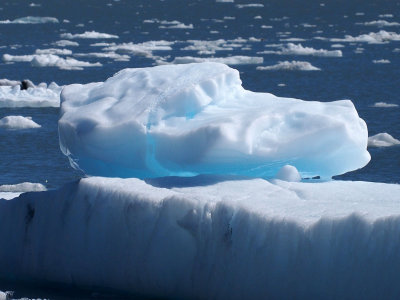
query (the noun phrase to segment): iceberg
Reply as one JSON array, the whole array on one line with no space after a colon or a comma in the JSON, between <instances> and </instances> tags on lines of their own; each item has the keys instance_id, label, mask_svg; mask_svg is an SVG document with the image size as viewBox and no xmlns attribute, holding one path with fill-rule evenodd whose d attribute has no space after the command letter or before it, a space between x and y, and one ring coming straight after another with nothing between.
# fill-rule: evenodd
<instances>
[{"instance_id":1,"label":"iceberg","mask_svg":"<svg viewBox=\"0 0 400 300\"><path fill-rule=\"evenodd\" d=\"M278 62L276 65L266 66L260 66L255 69L260 70L262 71L265 70L272 70L272 71L276 70L291 71L317 71L321 70L321 69L314 66L310 63L305 61L280 61L282 62Z\"/></svg>"},{"instance_id":2,"label":"iceberg","mask_svg":"<svg viewBox=\"0 0 400 300\"><path fill-rule=\"evenodd\" d=\"M54 23L59 23L58 19L53 17L48 17L30 16L26 16L28 17L24 17L18 18L14 20L4 20L0 21L0 24L35 24Z\"/></svg>"},{"instance_id":3,"label":"iceberg","mask_svg":"<svg viewBox=\"0 0 400 300\"><path fill-rule=\"evenodd\" d=\"M321 183L286 182L277 180L273 183L261 179L245 180L214 180L203 186L179 186L179 181L167 184L153 180L150 184L136 178L124 179L93 177L69 184L58 190L23 194L12 200L0 200L0 240L5 241L0 248L0 278L53 286L79 287L91 290L102 289L162 299L360 299L397 299L400 294L398 279L400 268L400 226L399 185L377 183L332 181Z\"/></svg>"},{"instance_id":4,"label":"iceberg","mask_svg":"<svg viewBox=\"0 0 400 300\"><path fill-rule=\"evenodd\" d=\"M156 66L151 68L124 69L104 82L66 86L61 93L61 107L59 125L60 148L69 159L72 166L92 176L151 178L165 176L194 176L200 174L225 174L271 178L286 164L294 166L302 176L327 178L363 167L371 159L367 149L368 134L366 124L358 115L351 101L345 100L326 103L278 97L267 93L257 93L245 90L242 86L238 71L223 64L210 62L193 64Z\"/></svg>"}]
</instances>

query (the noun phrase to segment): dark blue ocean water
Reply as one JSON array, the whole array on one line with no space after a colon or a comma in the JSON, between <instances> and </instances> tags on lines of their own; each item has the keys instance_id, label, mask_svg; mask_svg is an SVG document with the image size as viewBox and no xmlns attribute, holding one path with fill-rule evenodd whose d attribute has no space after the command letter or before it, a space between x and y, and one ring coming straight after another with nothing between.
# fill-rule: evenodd
<instances>
[{"instance_id":1,"label":"dark blue ocean water","mask_svg":"<svg viewBox=\"0 0 400 300\"><path fill-rule=\"evenodd\" d=\"M400 51L400 41L388 41L380 44L337 42L326 40L332 38L343 38L347 35L356 36L382 31L400 33L400 26L366 26L367 22L382 20L392 23L400 22L400 1L390 1L240 1L219 3L214 0L117 1L91 0L79 1L75 0L33 1L12 0L0 2L0 20L9 20L29 16L46 16L58 18L59 23L34 24L0 24L0 54L22 55L33 54L36 49L56 48L51 43L59 40L62 33L80 33L92 31L118 35L119 39L74 39L79 43L79 47L64 47L73 51L73 58L90 62L100 62L104 66L75 70L61 70L55 67L34 67L28 62L0 63L0 78L17 79L30 79L35 83L56 81L59 85L103 81L121 69L129 67L145 67L155 65L155 59L144 55L130 54L130 61L116 61L110 58L74 57L78 53L102 52L102 47L90 46L94 43L105 42L118 44L131 42L137 44L150 41L170 41L172 49L167 51L153 51L151 55L161 57L168 61L180 56L202 57L251 56L263 57L263 64L233 65L240 70L243 84L246 89L308 100L328 101L343 99L352 99L361 117L367 122L370 135L386 132L400 139L400 107L384 108L371 107L376 102L400 104ZM55 188L81 175L70 168L66 158L59 152L57 132L58 109L49 108L31 109L7 109L1 108L0 116L15 115L30 116L43 127L37 130L15 131L0 131L0 184L11 184L27 181L41 182L50 188ZM385 148L370 148L372 159L367 167L340 177L344 179L390 182L400 182L400 146ZM271 44L286 44L286 38L300 38L304 40L296 43L316 49L341 50L344 57L324 57L291 55L261 54L256 53L267 50L277 50ZM182 50L189 45L188 40L234 40L239 38L246 39L240 46L206 55L200 54L195 50ZM307 61L322 71L258 71L255 67L272 65L285 60ZM194 25L191 29L162 28L164 21L178 21L186 25ZM262 3L263 7L238 7L238 4L247 4ZM390 60L385 64L377 64L372 61L382 59ZM332 44L340 43L343 48L331 48ZM255 41L248 38L260 39Z\"/></svg>"},{"instance_id":2,"label":"dark blue ocean water","mask_svg":"<svg viewBox=\"0 0 400 300\"><path fill-rule=\"evenodd\" d=\"M238 0L234 2L218 3L214 0L43 0L2 0L0 4L0 20L9 20L29 16L44 16L57 18L60 23L32 24L0 24L0 54L23 55L32 54L38 49L54 48L52 43L59 40L62 33L80 33L92 31L118 35L119 39L77 39L79 47L64 47L72 50L74 54L81 53L102 52L102 47L90 46L94 43L139 43L163 40L173 42L169 51L153 51L152 54L170 61L179 56L206 57L222 57L238 55L263 57L263 64L234 65L240 71L244 87L250 90L309 100L328 101L343 99L352 99L360 115L367 123L370 135L387 132L396 138L400 138L400 107L380 108L371 106L378 101L400 105L400 49L400 41L389 41L378 44L370 44L363 42L333 42L326 39L343 38L348 34L354 37L383 30L400 34L400 26L366 26L367 22L385 20L390 23L400 22L400 2L393 0L349 0L345 1L305 0ZM59 110L54 108L0 108L0 118L10 115L31 116L34 121L42 125L40 129L18 131L0 130L0 184L14 184L26 181L43 183L49 188L55 188L82 176L69 166L67 159L59 151L57 125ZM25 62L5 63L0 61L0 78L19 80L28 78L35 83L56 81L59 85L103 81L121 69L131 67L148 67L156 64L154 59L148 56L130 54L130 61L115 61L109 58L71 57L90 62L101 62L103 66L76 70L61 70L55 67L34 67ZM337 177L341 179L400 183L400 146L385 148L369 148L373 160L365 168ZM330 50L340 49L344 57L324 57L291 55L261 54L256 52L278 49L267 45L288 43L280 39L301 38L301 46ZM238 47L206 55L199 54L194 50L183 50L188 44L187 40L234 40L240 38L247 40ZM322 71L258 71L255 67L273 65L286 60L307 61ZM176 21L186 25L193 24L192 29L160 28L162 21ZM238 7L237 4L263 3L263 7ZM390 60L385 64L375 64L373 60ZM331 48L332 44L340 43L343 48Z\"/></svg>"}]
</instances>

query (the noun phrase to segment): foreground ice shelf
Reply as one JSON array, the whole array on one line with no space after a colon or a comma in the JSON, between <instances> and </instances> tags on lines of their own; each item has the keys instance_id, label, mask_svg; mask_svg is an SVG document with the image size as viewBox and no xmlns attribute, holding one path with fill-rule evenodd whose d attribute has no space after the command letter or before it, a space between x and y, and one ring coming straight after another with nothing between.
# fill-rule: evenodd
<instances>
[{"instance_id":1,"label":"foreground ice shelf","mask_svg":"<svg viewBox=\"0 0 400 300\"><path fill-rule=\"evenodd\" d=\"M269 182L262 179L225 181L218 177L201 176L196 178L175 178L153 179L145 182L138 179L88 178L65 186L60 190L22 194L18 199L0 201L0 267L0 278L28 281L50 285L57 284L94 289L111 289L121 292L174 299L398 299L400 292L398 277L400 270L400 185L359 182L291 183L281 181Z\"/></svg>"},{"instance_id":2,"label":"foreground ice shelf","mask_svg":"<svg viewBox=\"0 0 400 300\"><path fill-rule=\"evenodd\" d=\"M166 176L191 176L199 174L231 174L270 178L274 176L281 167L287 164L294 165L304 177L319 176L326 178L363 167L370 159L367 149L368 134L366 124L358 115L351 101L345 100L326 103L278 97L267 93L257 93L245 90L242 86L238 71L220 63L199 63L195 64L159 66L150 68L122 70L104 82L83 85L77 84L66 86L61 93L61 117L59 121L60 145L63 153L69 157L72 166L90 175L113 177L127 177L148 178Z\"/></svg>"}]
</instances>

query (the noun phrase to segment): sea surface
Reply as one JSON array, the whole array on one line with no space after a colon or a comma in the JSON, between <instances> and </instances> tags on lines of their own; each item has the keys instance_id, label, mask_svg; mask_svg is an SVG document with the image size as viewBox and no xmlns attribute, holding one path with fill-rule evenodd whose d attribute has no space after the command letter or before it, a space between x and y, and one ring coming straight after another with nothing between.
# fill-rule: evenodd
<instances>
[{"instance_id":1,"label":"sea surface","mask_svg":"<svg viewBox=\"0 0 400 300\"><path fill-rule=\"evenodd\" d=\"M103 81L121 69L143 67L199 59L236 57L231 66L239 70L245 88L252 91L273 93L278 96L321 101L348 99L352 100L359 114L367 123L370 136L385 132L400 140L400 2L393 0L332 0L328 1L300 0L237 0L231 1L195 0L33 0L2 0L0 4L0 58L7 54L12 56L33 55L39 49L69 49L65 54L53 54L62 59L69 58L100 65L62 69L60 65L40 67L28 62L0 60L0 78L15 80L29 79L36 84L55 82L59 85ZM59 108L0 108L0 118L11 115L30 116L42 128L23 130L0 130L0 185L27 182L39 182L52 189L79 178L83 175L69 167L68 159L59 150L57 122L59 115ZM400 145L390 147L368 148L373 159L365 168L339 176L336 179L400 183ZM16 19L28 16L57 18L57 21L35 24L20 24ZM109 34L111 38L80 38L74 35L92 31ZM307 63L320 70L309 71L295 69L293 61L300 61L304 69ZM277 68L263 70L259 67L273 66L288 61L288 69ZM68 40L80 44L61 46L60 40ZM378 102L393 104L388 107L375 107ZM298 52L284 53L295 47Z\"/></svg>"}]
</instances>

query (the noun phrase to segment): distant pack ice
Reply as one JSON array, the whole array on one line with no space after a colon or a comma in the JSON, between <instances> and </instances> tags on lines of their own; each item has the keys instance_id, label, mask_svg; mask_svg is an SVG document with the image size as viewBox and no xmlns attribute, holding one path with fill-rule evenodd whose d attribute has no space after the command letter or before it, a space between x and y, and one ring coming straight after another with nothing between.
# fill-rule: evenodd
<instances>
[{"instance_id":1,"label":"distant pack ice","mask_svg":"<svg viewBox=\"0 0 400 300\"><path fill-rule=\"evenodd\" d=\"M223 64L209 63L158 66L150 68L122 70L104 82L83 85L77 84L66 86L61 93L61 117L59 121L60 147L63 153L69 157L72 166L90 175L148 178L166 176L191 176L199 174L230 174L269 178L274 176L282 166L288 164L297 168L302 176L319 176L326 178L363 167L371 159L367 149L368 134L366 124L358 115L351 101L344 100L327 103L277 97L268 93L257 93L245 90L242 86L238 71Z\"/></svg>"}]
</instances>

